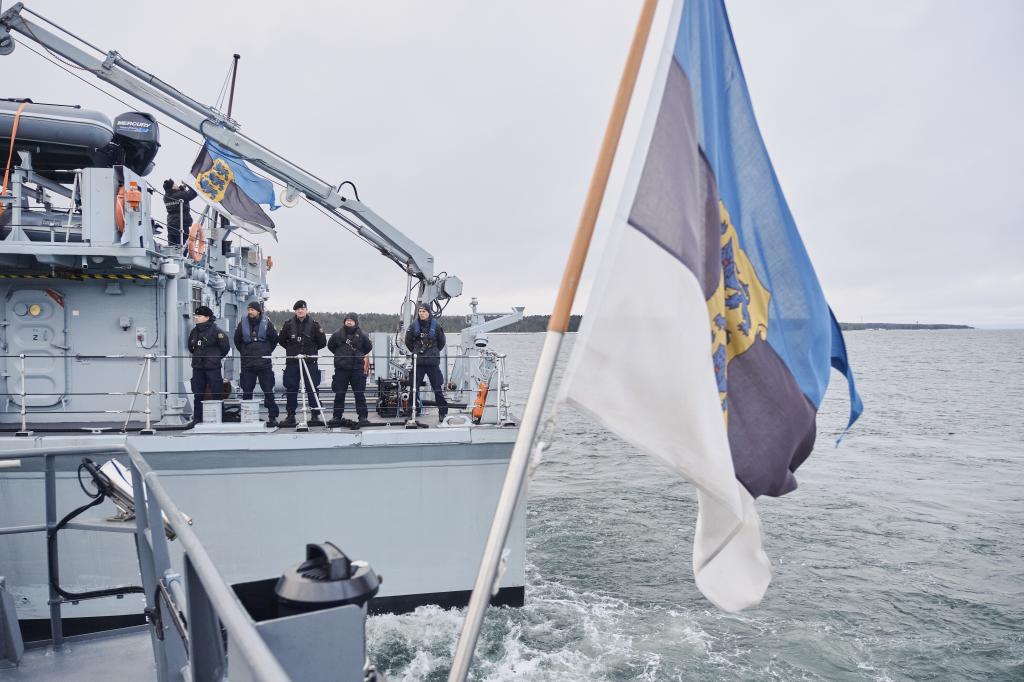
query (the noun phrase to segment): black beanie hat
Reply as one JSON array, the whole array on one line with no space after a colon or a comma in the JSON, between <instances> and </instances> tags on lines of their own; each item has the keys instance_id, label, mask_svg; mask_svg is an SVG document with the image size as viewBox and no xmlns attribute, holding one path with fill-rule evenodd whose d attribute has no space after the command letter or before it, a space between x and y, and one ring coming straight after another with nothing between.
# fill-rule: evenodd
<instances>
[{"instance_id":1,"label":"black beanie hat","mask_svg":"<svg viewBox=\"0 0 1024 682\"><path fill-rule=\"evenodd\" d=\"M301 300L297 300L293 306L293 310L297 310L301 308L306 308L307 306L306 302L304 300L300 299Z\"/></svg>"},{"instance_id":2,"label":"black beanie hat","mask_svg":"<svg viewBox=\"0 0 1024 682\"><path fill-rule=\"evenodd\" d=\"M214 319L214 314L212 310L207 306L200 306L195 309L195 315L202 315L208 317L212 320Z\"/></svg>"},{"instance_id":3,"label":"black beanie hat","mask_svg":"<svg viewBox=\"0 0 1024 682\"><path fill-rule=\"evenodd\" d=\"M173 190L174 185L174 181L172 179L168 179L163 182L163 187L165 192L169 192Z\"/></svg>"},{"instance_id":4,"label":"black beanie hat","mask_svg":"<svg viewBox=\"0 0 1024 682\"><path fill-rule=\"evenodd\" d=\"M247 308L255 310L262 313L263 309L262 304L258 301L254 300L247 303Z\"/></svg>"},{"instance_id":5,"label":"black beanie hat","mask_svg":"<svg viewBox=\"0 0 1024 682\"><path fill-rule=\"evenodd\" d=\"M359 323L357 313L352 312L346 314L343 321L350 319L354 322L357 327Z\"/></svg>"}]
</instances>

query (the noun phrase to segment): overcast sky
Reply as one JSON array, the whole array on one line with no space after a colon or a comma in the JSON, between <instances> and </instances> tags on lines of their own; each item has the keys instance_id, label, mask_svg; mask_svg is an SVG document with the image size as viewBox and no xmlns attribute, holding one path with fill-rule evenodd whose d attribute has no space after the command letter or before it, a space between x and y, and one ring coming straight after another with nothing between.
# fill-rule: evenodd
<instances>
[{"instance_id":1,"label":"overcast sky","mask_svg":"<svg viewBox=\"0 0 1024 682\"><path fill-rule=\"evenodd\" d=\"M354 180L364 202L434 254L437 268L462 277L466 293L448 312L466 312L470 295L495 312L526 304L528 313L549 313L640 6L639 0L595 1L254 3L180 0L125 9L124 2L37 0L28 5L105 50L113 49L202 102L215 102L234 52L242 54L234 113L248 135L328 181ZM841 320L966 323L993 326L1024 326L1024 124L1024 40L1024 4L1013 0L787 1L726 0L762 133L829 302ZM281 243L260 239L274 258L271 307L287 308L300 296L314 309L397 312L406 278L396 266L306 206L275 211ZM0 62L3 97L30 97L38 102L75 103L115 116L126 108L20 47ZM167 130L152 182L186 176L198 148ZM582 311L590 285L586 278L575 308Z\"/></svg>"}]
</instances>

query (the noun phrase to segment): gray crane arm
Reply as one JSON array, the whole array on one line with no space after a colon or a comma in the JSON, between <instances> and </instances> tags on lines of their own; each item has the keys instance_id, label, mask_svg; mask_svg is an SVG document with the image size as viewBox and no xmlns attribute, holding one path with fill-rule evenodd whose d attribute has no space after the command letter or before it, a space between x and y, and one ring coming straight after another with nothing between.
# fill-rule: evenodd
<instances>
[{"instance_id":1,"label":"gray crane arm","mask_svg":"<svg viewBox=\"0 0 1024 682\"><path fill-rule=\"evenodd\" d=\"M235 152L256 167L286 184L286 193L291 196L302 194L351 228L401 267L421 282L420 300L432 301L457 294L454 281L447 286L435 279L433 256L361 202L343 197L335 187L240 133L238 123L212 107L200 103L151 74L130 63L115 51L106 52L102 60L22 16L23 12L30 13L59 28L19 2L0 14L0 55L10 54L16 46L11 31L18 33L56 55L143 102L190 129Z\"/></svg>"}]
</instances>

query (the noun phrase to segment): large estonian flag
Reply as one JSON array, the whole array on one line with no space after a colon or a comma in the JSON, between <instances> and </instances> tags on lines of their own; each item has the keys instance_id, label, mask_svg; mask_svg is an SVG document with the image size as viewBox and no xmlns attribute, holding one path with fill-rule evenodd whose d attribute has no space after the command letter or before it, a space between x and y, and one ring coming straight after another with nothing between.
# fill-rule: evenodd
<instances>
[{"instance_id":1,"label":"large estonian flag","mask_svg":"<svg viewBox=\"0 0 1024 682\"><path fill-rule=\"evenodd\" d=\"M827 304L780 187L756 123L722 0L687 0L675 4L621 202L563 386L563 397L627 440L651 454L696 484L699 509L692 556L697 587L717 606L731 612L759 603L772 577L753 500L760 495L780 496L796 488L793 472L809 456L815 442L815 419L833 366L845 374L851 395L851 426L862 410L847 360L842 334Z\"/></svg>"},{"instance_id":2,"label":"large estonian flag","mask_svg":"<svg viewBox=\"0 0 1024 682\"><path fill-rule=\"evenodd\" d=\"M252 172L242 158L208 138L191 169L198 195L236 225L252 233L270 232L276 237L274 222L259 205L268 203L273 211L277 207L272 183Z\"/></svg>"}]
</instances>

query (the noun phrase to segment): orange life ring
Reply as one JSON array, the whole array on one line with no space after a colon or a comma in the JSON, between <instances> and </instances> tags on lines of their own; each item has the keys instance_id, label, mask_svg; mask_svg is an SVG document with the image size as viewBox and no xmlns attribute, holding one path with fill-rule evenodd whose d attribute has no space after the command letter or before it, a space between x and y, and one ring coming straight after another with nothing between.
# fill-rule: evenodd
<instances>
[{"instance_id":1,"label":"orange life ring","mask_svg":"<svg viewBox=\"0 0 1024 682\"><path fill-rule=\"evenodd\" d=\"M474 422L479 423L483 415L489 388L487 382L483 381L479 382L478 392L471 413Z\"/></svg>"},{"instance_id":2,"label":"orange life ring","mask_svg":"<svg viewBox=\"0 0 1024 682\"><path fill-rule=\"evenodd\" d=\"M117 228L119 233L123 234L125 229L125 190L123 184L118 190L115 201L115 216Z\"/></svg>"},{"instance_id":3,"label":"orange life ring","mask_svg":"<svg viewBox=\"0 0 1024 682\"><path fill-rule=\"evenodd\" d=\"M187 247L190 258L197 262L202 258L205 248L205 242L202 228L200 223L196 222L191 225L187 239Z\"/></svg>"}]
</instances>

